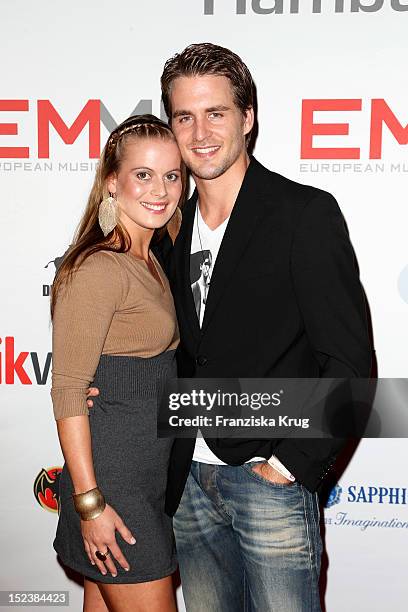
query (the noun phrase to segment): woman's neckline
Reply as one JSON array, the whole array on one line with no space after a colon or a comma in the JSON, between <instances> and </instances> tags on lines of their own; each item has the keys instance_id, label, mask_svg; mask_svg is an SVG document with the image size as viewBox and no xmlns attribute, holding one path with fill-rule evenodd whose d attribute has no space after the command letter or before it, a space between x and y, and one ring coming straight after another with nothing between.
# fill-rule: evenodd
<instances>
[{"instance_id":1,"label":"woman's neckline","mask_svg":"<svg viewBox=\"0 0 408 612\"><path fill-rule=\"evenodd\" d=\"M129 250L130 251L126 251L125 253L133 258L137 261L143 262L143 263L147 264L147 263L144 258L138 256L134 254ZM149 256L151 256L151 251L149 251Z\"/></svg>"},{"instance_id":2,"label":"woman's neckline","mask_svg":"<svg viewBox=\"0 0 408 612\"><path fill-rule=\"evenodd\" d=\"M151 272L149 268L148 264L144 259L137 256L129 251L126 251L125 254L131 257L135 261L143 263L154 282L156 282L162 290L163 294L166 290L166 289L160 269L160 265L158 261L152 251L153 250L149 250L149 257L152 262L158 277L157 279Z\"/></svg>"}]
</instances>

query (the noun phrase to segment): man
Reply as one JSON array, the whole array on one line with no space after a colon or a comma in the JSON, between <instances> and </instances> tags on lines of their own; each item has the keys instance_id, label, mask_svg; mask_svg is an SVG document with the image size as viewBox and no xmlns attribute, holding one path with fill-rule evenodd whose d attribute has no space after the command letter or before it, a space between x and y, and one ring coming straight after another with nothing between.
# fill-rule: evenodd
<instances>
[{"instance_id":1,"label":"man","mask_svg":"<svg viewBox=\"0 0 408 612\"><path fill-rule=\"evenodd\" d=\"M339 207L330 193L296 183L269 171L248 155L247 148L254 123L254 85L247 66L230 50L211 44L193 44L166 62L161 80L163 102L183 157L194 179L197 188L183 211L183 221L171 259L170 274L181 334L178 356L179 377L275 377L332 378L369 377L371 354L368 337L365 304L353 252ZM198 440L175 440L169 470L166 510L173 518L183 591L188 612L235 612L246 610L289 612L314 612L320 610L318 583L321 551L317 491L341 447L341 441L328 439ZM198 313L192 291L191 256L209 250L212 255L212 275L206 298Z\"/></svg>"}]
</instances>

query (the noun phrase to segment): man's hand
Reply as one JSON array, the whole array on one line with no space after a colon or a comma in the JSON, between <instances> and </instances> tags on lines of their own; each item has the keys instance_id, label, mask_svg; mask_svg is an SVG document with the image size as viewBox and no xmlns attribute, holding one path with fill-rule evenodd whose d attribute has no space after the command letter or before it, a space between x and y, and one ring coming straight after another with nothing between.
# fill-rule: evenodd
<instances>
[{"instance_id":1,"label":"man's hand","mask_svg":"<svg viewBox=\"0 0 408 612\"><path fill-rule=\"evenodd\" d=\"M94 387L90 387L92 388L88 388L87 395L87 397L94 397L99 395L99 389ZM88 398L87 403L88 408L92 408L93 406L93 401L89 399Z\"/></svg>"},{"instance_id":2,"label":"man's hand","mask_svg":"<svg viewBox=\"0 0 408 612\"><path fill-rule=\"evenodd\" d=\"M280 484L293 484L291 480L288 479L275 469L266 461L255 464L252 468L252 470L265 479L271 482L274 482Z\"/></svg>"}]
</instances>

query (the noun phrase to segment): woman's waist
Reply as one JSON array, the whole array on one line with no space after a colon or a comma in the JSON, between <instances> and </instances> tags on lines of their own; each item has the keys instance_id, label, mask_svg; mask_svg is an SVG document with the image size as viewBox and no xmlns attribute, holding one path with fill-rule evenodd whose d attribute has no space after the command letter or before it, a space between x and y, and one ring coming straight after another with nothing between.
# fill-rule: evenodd
<instances>
[{"instance_id":1,"label":"woman's waist","mask_svg":"<svg viewBox=\"0 0 408 612\"><path fill-rule=\"evenodd\" d=\"M145 358L133 356L102 354L91 386L99 388L100 396L105 399L114 398L147 398L156 396L161 391L166 380L177 376L177 369L175 356L176 350L169 350L154 356Z\"/></svg>"}]
</instances>

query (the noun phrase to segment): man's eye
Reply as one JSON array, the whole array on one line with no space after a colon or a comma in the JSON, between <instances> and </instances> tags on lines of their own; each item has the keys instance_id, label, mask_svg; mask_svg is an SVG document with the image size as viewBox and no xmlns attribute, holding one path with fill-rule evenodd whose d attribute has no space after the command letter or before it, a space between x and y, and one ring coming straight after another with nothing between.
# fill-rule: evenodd
<instances>
[{"instance_id":1,"label":"man's eye","mask_svg":"<svg viewBox=\"0 0 408 612\"><path fill-rule=\"evenodd\" d=\"M171 173L167 175L166 174L166 179L170 182L174 182L178 180L179 176L175 173Z\"/></svg>"},{"instance_id":2,"label":"man's eye","mask_svg":"<svg viewBox=\"0 0 408 612\"><path fill-rule=\"evenodd\" d=\"M145 172L138 172L136 176L137 176L138 179L144 181L149 179L150 177L149 173Z\"/></svg>"},{"instance_id":3,"label":"man's eye","mask_svg":"<svg viewBox=\"0 0 408 612\"><path fill-rule=\"evenodd\" d=\"M186 123L190 118L191 117L186 115L184 116L179 117L179 123Z\"/></svg>"},{"instance_id":4,"label":"man's eye","mask_svg":"<svg viewBox=\"0 0 408 612\"><path fill-rule=\"evenodd\" d=\"M216 112L212 112L210 115L210 117L216 118L220 118L223 117L222 113Z\"/></svg>"}]
</instances>

